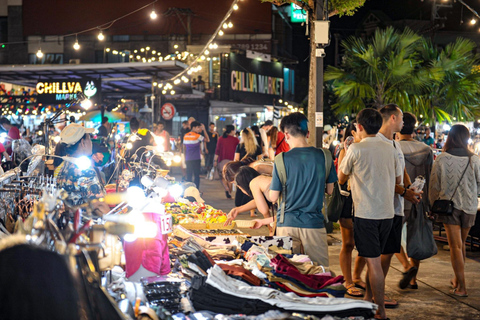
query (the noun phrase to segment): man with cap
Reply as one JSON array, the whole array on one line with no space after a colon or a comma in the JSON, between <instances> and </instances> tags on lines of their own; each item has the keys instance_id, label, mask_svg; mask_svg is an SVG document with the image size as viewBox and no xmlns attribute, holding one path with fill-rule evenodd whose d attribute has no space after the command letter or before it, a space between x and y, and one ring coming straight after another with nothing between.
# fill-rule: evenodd
<instances>
[{"instance_id":1,"label":"man with cap","mask_svg":"<svg viewBox=\"0 0 480 320\"><path fill-rule=\"evenodd\" d=\"M101 215L109 211L109 207L104 202L96 201L92 201L102 198L106 193L104 187L102 186L95 170L93 169L90 156L92 155L92 143L89 134L95 130L91 128L86 128L81 125L76 123L72 123L63 129L60 135L61 141L61 154L65 156L64 161L58 169L57 183L59 187L65 190L68 194L67 198L64 200L67 205L72 206L77 206L85 203L91 201L93 209L95 214Z\"/></svg>"}]
</instances>

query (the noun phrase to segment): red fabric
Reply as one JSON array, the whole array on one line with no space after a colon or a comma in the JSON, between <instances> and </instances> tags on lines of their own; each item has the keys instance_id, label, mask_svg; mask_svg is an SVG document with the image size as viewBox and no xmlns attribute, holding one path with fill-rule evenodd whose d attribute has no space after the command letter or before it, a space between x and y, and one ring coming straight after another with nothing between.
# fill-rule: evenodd
<instances>
[{"instance_id":1,"label":"red fabric","mask_svg":"<svg viewBox=\"0 0 480 320\"><path fill-rule=\"evenodd\" d=\"M281 132L279 131L277 135L277 147L276 145L275 155L277 155L283 152L286 152L290 150L290 148L288 144L285 139L285 135Z\"/></svg>"},{"instance_id":2,"label":"red fabric","mask_svg":"<svg viewBox=\"0 0 480 320\"><path fill-rule=\"evenodd\" d=\"M288 287L282 283L278 282L275 282L275 286L276 285L284 289L289 292L292 292L299 296L304 297L324 297L328 298L329 297L327 293L319 293L305 294L297 292Z\"/></svg>"},{"instance_id":3,"label":"red fabric","mask_svg":"<svg viewBox=\"0 0 480 320\"><path fill-rule=\"evenodd\" d=\"M1 142L0 144L0 162L3 158L3 152L7 151L6 150L3 144Z\"/></svg>"},{"instance_id":4,"label":"red fabric","mask_svg":"<svg viewBox=\"0 0 480 320\"><path fill-rule=\"evenodd\" d=\"M171 272L168 245L168 234L162 235L161 230L161 215L154 213L143 213L146 220L155 222L158 226L157 231L157 236L154 238L140 238L132 242L124 242L124 246L126 262L126 274L127 278L131 276L142 266L149 271L162 275L167 274Z\"/></svg>"},{"instance_id":5,"label":"red fabric","mask_svg":"<svg viewBox=\"0 0 480 320\"><path fill-rule=\"evenodd\" d=\"M20 139L20 135L18 127L12 126L9 131L8 134L9 140L11 141L15 140ZM13 153L11 146L6 149L8 150L6 150L9 155L12 155L12 151Z\"/></svg>"},{"instance_id":6,"label":"red fabric","mask_svg":"<svg viewBox=\"0 0 480 320\"><path fill-rule=\"evenodd\" d=\"M288 259L281 255L277 255L276 257L272 259L270 264L274 267L277 273L286 275L294 279L299 281L309 287L316 290L321 289L326 286L338 283L343 283L344 280L342 276L333 277L325 275L307 275L301 274L299 270L293 265L288 261Z\"/></svg>"},{"instance_id":7,"label":"red fabric","mask_svg":"<svg viewBox=\"0 0 480 320\"><path fill-rule=\"evenodd\" d=\"M218 163L219 163L223 160L231 160L233 161L235 155L235 151L238 144L239 144L239 140L235 137L229 135L226 138L220 137L218 141L216 149L215 154L218 155Z\"/></svg>"}]
</instances>

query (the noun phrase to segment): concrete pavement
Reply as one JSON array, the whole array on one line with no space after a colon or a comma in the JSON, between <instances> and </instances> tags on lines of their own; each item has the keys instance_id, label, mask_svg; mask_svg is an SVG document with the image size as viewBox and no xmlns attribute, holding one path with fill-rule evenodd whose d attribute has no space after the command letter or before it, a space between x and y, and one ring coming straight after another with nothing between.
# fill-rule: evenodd
<instances>
[{"instance_id":1,"label":"concrete pavement","mask_svg":"<svg viewBox=\"0 0 480 320\"><path fill-rule=\"evenodd\" d=\"M402 291L398 286L403 270L402 266L394 256L386 281L386 294L399 302L399 307L395 309L387 309L387 316L391 319L480 319L480 248L473 252L467 249L467 259L465 267L465 272L469 297L465 298L456 297L449 294L450 286L449 280L453 277L453 270L451 266L449 251L443 250L445 242L437 242L438 254L433 257L422 262L417 276L418 280L418 290L407 289ZM207 180L202 176L200 190L203 194L203 198L207 203L218 209L228 212L234 205L234 201L226 198L223 188L218 180L211 181ZM341 236L338 230L328 236L331 243L329 247L330 266L337 274L341 274L339 263L339 254L341 247ZM259 230L241 229L241 230L252 235L267 235L269 230L265 227ZM246 220L251 219L249 214L245 213L237 218Z\"/></svg>"}]
</instances>

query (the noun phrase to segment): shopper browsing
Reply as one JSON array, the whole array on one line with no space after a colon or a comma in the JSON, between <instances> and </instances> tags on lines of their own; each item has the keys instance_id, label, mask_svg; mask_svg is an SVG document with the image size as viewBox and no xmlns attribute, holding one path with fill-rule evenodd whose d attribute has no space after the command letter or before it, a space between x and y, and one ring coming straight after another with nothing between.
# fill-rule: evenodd
<instances>
[{"instance_id":1,"label":"shopper browsing","mask_svg":"<svg viewBox=\"0 0 480 320\"><path fill-rule=\"evenodd\" d=\"M307 118L301 113L295 112L283 118L280 126L291 149L278 157L283 157L286 174L286 190L284 210L284 216L280 205L277 214L277 236L290 236L293 240L293 253L305 253L315 262L324 266L329 266L327 236L322 212L325 189L330 195L333 191L333 183L338 180L332 160L330 172L326 172L324 151L308 145L307 140L309 136ZM275 164L272 176L272 182L270 186L269 198L273 202L277 201L283 188L279 175L277 164ZM271 218L257 220L255 228L270 224L274 219Z\"/></svg>"},{"instance_id":2,"label":"shopper browsing","mask_svg":"<svg viewBox=\"0 0 480 320\"><path fill-rule=\"evenodd\" d=\"M436 159L433 165L430 182L429 197L431 206L436 199L452 200L454 209L452 215L438 217L437 221L444 224L450 249L451 262L454 273L454 278L450 280L452 287L451 294L461 297L468 297L464 270L466 255L466 239L471 228L475 223L478 203L477 196L480 190L480 159L468 149L469 130L464 125L453 125L449 133L443 151Z\"/></svg>"},{"instance_id":3,"label":"shopper browsing","mask_svg":"<svg viewBox=\"0 0 480 320\"><path fill-rule=\"evenodd\" d=\"M373 298L378 306L376 317L382 320L386 318L384 299L385 280L381 262L381 255L387 241L395 213L393 201L394 196L395 184L400 183L403 172L402 167L392 144L383 141L377 135L382 123L382 117L376 109L363 109L357 116L357 133L362 141L350 146L339 168L339 183L344 184L350 178L355 214L354 234L355 242L359 255L366 258L368 266L366 284L365 300L369 301Z\"/></svg>"}]
</instances>

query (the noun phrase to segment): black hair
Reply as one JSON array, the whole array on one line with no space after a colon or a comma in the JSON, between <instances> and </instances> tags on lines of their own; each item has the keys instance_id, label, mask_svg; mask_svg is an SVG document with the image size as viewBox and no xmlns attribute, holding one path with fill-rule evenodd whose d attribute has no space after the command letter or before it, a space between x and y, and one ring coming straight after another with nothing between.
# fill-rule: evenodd
<instances>
[{"instance_id":1,"label":"black hair","mask_svg":"<svg viewBox=\"0 0 480 320\"><path fill-rule=\"evenodd\" d=\"M0 312L2 319L54 319L58 320L65 319L79 319L79 299L72 276L66 263L65 258L56 253L28 244L20 244L0 251Z\"/></svg>"},{"instance_id":2,"label":"black hair","mask_svg":"<svg viewBox=\"0 0 480 320\"><path fill-rule=\"evenodd\" d=\"M108 122L109 122L109 118L104 116L102 119L102 123L101 121L102 125Z\"/></svg>"},{"instance_id":3,"label":"black hair","mask_svg":"<svg viewBox=\"0 0 480 320\"><path fill-rule=\"evenodd\" d=\"M417 119L415 115L409 112L405 112L403 115L403 118L404 124L399 134L410 135L414 132L415 126L417 122Z\"/></svg>"},{"instance_id":4,"label":"black hair","mask_svg":"<svg viewBox=\"0 0 480 320\"><path fill-rule=\"evenodd\" d=\"M215 125L215 123L211 122L210 121L209 126L211 125Z\"/></svg>"},{"instance_id":5,"label":"black hair","mask_svg":"<svg viewBox=\"0 0 480 320\"><path fill-rule=\"evenodd\" d=\"M192 130L194 127L198 127L201 126L201 123L197 121L192 121L194 122L191 122L190 126Z\"/></svg>"},{"instance_id":6,"label":"black hair","mask_svg":"<svg viewBox=\"0 0 480 320\"><path fill-rule=\"evenodd\" d=\"M233 125L229 124L230 125L226 125L225 130L225 131L222 136L223 138L227 138L227 137L231 132L235 130L235 127Z\"/></svg>"},{"instance_id":7,"label":"black hair","mask_svg":"<svg viewBox=\"0 0 480 320\"><path fill-rule=\"evenodd\" d=\"M7 118L3 117L1 118L0 119L0 125L7 124L11 124L11 123Z\"/></svg>"},{"instance_id":8,"label":"black hair","mask_svg":"<svg viewBox=\"0 0 480 320\"><path fill-rule=\"evenodd\" d=\"M383 123L384 122L388 121L388 120L391 116L392 115L399 115L401 112L399 108L396 104L387 104L379 110L379 111L381 115Z\"/></svg>"},{"instance_id":9,"label":"black hair","mask_svg":"<svg viewBox=\"0 0 480 320\"><path fill-rule=\"evenodd\" d=\"M353 120L353 121L349 123L347 128L345 130L345 139L351 136L353 137L352 131L358 132L357 131L357 127L356 129L355 125L357 122L357 120Z\"/></svg>"},{"instance_id":10,"label":"black hair","mask_svg":"<svg viewBox=\"0 0 480 320\"><path fill-rule=\"evenodd\" d=\"M365 129L366 133L370 135L373 134L377 134L382 125L383 119L382 121L382 116L378 110L370 108L367 108L362 110L357 114L357 123L361 125Z\"/></svg>"},{"instance_id":11,"label":"black hair","mask_svg":"<svg viewBox=\"0 0 480 320\"><path fill-rule=\"evenodd\" d=\"M467 151L470 155L472 154L468 147L468 141L470 138L470 134L469 129L465 126L461 124L457 124L452 126L449 132L444 146L443 151L446 152L451 149L456 148L461 148Z\"/></svg>"},{"instance_id":12,"label":"black hair","mask_svg":"<svg viewBox=\"0 0 480 320\"><path fill-rule=\"evenodd\" d=\"M308 120L305 115L299 112L295 112L283 118L280 124L280 128L282 132L288 131L289 135L296 137L301 136L306 137L308 133Z\"/></svg>"},{"instance_id":13,"label":"black hair","mask_svg":"<svg viewBox=\"0 0 480 320\"><path fill-rule=\"evenodd\" d=\"M254 159L250 157L245 157L240 161L230 161L224 165L222 175L223 173L223 178L228 182L232 182L235 180L235 176L238 172L241 167L243 166L247 166L256 161Z\"/></svg>"},{"instance_id":14,"label":"black hair","mask_svg":"<svg viewBox=\"0 0 480 320\"><path fill-rule=\"evenodd\" d=\"M188 121L186 120L181 123L183 124L188 124Z\"/></svg>"},{"instance_id":15,"label":"black hair","mask_svg":"<svg viewBox=\"0 0 480 320\"><path fill-rule=\"evenodd\" d=\"M160 121L160 123L159 121L157 125L161 125L165 126L165 123L162 121Z\"/></svg>"},{"instance_id":16,"label":"black hair","mask_svg":"<svg viewBox=\"0 0 480 320\"><path fill-rule=\"evenodd\" d=\"M252 126L250 128L254 133L256 135L260 135L260 131L258 126L256 125Z\"/></svg>"},{"instance_id":17,"label":"black hair","mask_svg":"<svg viewBox=\"0 0 480 320\"><path fill-rule=\"evenodd\" d=\"M235 176L235 180L236 184L240 187L246 192L248 193L246 194L252 198L253 198L253 196L249 185L252 180L260 175L255 169L251 168L248 166L241 166L238 172Z\"/></svg>"},{"instance_id":18,"label":"black hair","mask_svg":"<svg viewBox=\"0 0 480 320\"><path fill-rule=\"evenodd\" d=\"M138 130L140 126L139 122L136 117L133 117L130 121L130 128L132 132Z\"/></svg>"},{"instance_id":19,"label":"black hair","mask_svg":"<svg viewBox=\"0 0 480 320\"><path fill-rule=\"evenodd\" d=\"M268 120L266 121L265 121L264 125L269 126L273 126L273 121L272 120Z\"/></svg>"}]
</instances>

